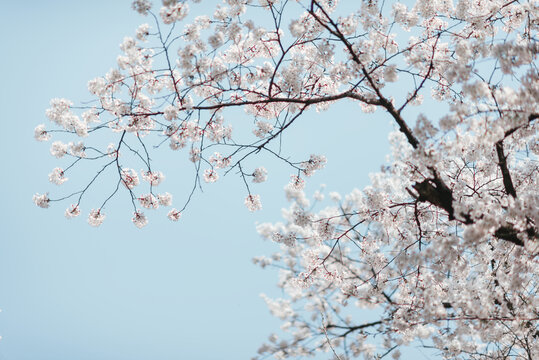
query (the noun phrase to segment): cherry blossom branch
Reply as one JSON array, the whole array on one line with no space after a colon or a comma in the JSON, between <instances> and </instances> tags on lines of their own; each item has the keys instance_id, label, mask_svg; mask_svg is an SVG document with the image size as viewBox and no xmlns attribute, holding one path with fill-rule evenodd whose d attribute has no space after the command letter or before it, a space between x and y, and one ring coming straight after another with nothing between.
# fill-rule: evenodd
<instances>
[{"instance_id":1,"label":"cherry blossom branch","mask_svg":"<svg viewBox=\"0 0 539 360\"><path fill-rule=\"evenodd\" d=\"M341 337L345 337L349 334L355 331L382 324L384 323L384 320L380 320L372 322L354 326L344 326L332 324L329 324L325 327L328 329L335 328L340 329L344 329L347 331L337 336Z\"/></svg>"}]
</instances>

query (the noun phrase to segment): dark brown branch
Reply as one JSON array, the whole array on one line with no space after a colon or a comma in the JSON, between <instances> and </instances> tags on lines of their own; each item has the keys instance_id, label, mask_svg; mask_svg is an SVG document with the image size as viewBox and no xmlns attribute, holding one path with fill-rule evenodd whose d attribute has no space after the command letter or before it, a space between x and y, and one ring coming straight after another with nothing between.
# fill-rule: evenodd
<instances>
[{"instance_id":1,"label":"dark brown branch","mask_svg":"<svg viewBox=\"0 0 539 360\"><path fill-rule=\"evenodd\" d=\"M342 326L338 325L330 324L326 326L326 329L334 328L343 329L347 329L347 331L340 335L338 336L340 337L344 337L348 335L350 333L354 331L382 324L384 322L381 320L373 322L355 326Z\"/></svg>"},{"instance_id":2,"label":"dark brown branch","mask_svg":"<svg viewBox=\"0 0 539 360\"><path fill-rule=\"evenodd\" d=\"M503 140L501 140L496 143L496 148L498 159L498 165L501 171L503 179L503 183L505 188L506 193L514 198L518 197L517 196L507 164L507 158L504 153Z\"/></svg>"},{"instance_id":3,"label":"dark brown branch","mask_svg":"<svg viewBox=\"0 0 539 360\"><path fill-rule=\"evenodd\" d=\"M454 214L452 190L447 187L440 179L436 178L432 179L427 179L419 183L415 183L412 187L416 190L419 195L415 198L419 202L428 202L446 211L450 220L454 220L455 218Z\"/></svg>"},{"instance_id":4,"label":"dark brown branch","mask_svg":"<svg viewBox=\"0 0 539 360\"><path fill-rule=\"evenodd\" d=\"M524 246L524 242L520 239L519 239L517 235L522 232L517 231L513 226L509 225L505 225L496 230L494 234L495 237L508 241L520 246ZM528 237L538 239L539 235L533 227L528 227L525 231Z\"/></svg>"},{"instance_id":5,"label":"dark brown branch","mask_svg":"<svg viewBox=\"0 0 539 360\"><path fill-rule=\"evenodd\" d=\"M457 220L466 225L473 225L474 221L469 214L459 214L460 220L456 218L454 211L452 190L447 187L436 175L434 179L427 179L419 183L415 183L412 187L416 190L417 195L410 191L408 192L419 202L427 202L446 211L450 220ZM519 246L524 246L524 242L517 235L524 232L516 230L510 223L499 228L494 232L494 236L499 239L507 241ZM539 235L533 226L530 225L525 231L528 237L538 239Z\"/></svg>"},{"instance_id":6,"label":"dark brown branch","mask_svg":"<svg viewBox=\"0 0 539 360\"><path fill-rule=\"evenodd\" d=\"M193 106L190 110L217 110L230 107L240 107L250 105L255 105L275 103L286 103L303 104L308 106L326 102L330 102L347 98L355 99L371 105L383 105L382 102L377 99L369 98L351 90L349 90L338 94L304 99L300 98L291 98L277 97L263 98L256 100L241 101L202 106ZM125 117L134 116L150 116L163 115L164 111L158 111L154 112L127 113L120 115ZM178 110L185 111L189 109L182 107Z\"/></svg>"},{"instance_id":7,"label":"dark brown branch","mask_svg":"<svg viewBox=\"0 0 539 360\"><path fill-rule=\"evenodd\" d=\"M506 138L524 126L517 126L505 132L504 137L505 138ZM535 113L528 115L528 124L524 125L526 126L534 120L538 119L539 118L539 114Z\"/></svg>"}]
</instances>

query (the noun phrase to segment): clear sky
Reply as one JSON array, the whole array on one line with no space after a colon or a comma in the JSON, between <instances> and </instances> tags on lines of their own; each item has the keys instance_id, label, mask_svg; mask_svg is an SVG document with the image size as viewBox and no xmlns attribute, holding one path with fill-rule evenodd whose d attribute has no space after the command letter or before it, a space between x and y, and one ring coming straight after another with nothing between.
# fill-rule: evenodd
<instances>
[{"instance_id":1,"label":"clear sky","mask_svg":"<svg viewBox=\"0 0 539 360\"><path fill-rule=\"evenodd\" d=\"M172 223L166 219L166 210L149 214L150 225L139 231L131 222L132 211L124 197L112 201L107 207L107 218L100 228L92 228L86 222L87 213L74 220L66 220L62 214L70 202L58 203L45 210L36 207L31 200L34 193L61 194L60 189L49 183L47 175L55 167L67 164L49 155L49 143L36 143L33 138L34 126L48 122L43 113L52 97L66 97L77 103L91 98L86 89L86 81L104 74L114 65L124 35L133 35L137 26L146 20L130 9L131 0L97 1L4 1L0 18L4 44L0 61L2 79L0 147L4 165L1 186L4 202L0 209L0 336L0 360L51 359L105 360L172 359L249 359L270 333L278 331L280 321L272 318L259 294L278 295L276 270L260 270L251 263L251 257L269 254L279 248L258 238L254 223L279 220L280 208L287 205L282 190L292 172L288 169L259 161L269 169L269 182L255 186L253 192L261 194L264 210L251 214L243 204L245 193L240 179L232 175L204 188L204 193L198 193L180 222ZM387 118L363 116L357 105L343 104L325 113L309 113L285 135L286 151L306 157L312 153L327 155L328 166L311 179L307 189L311 194L322 182L327 184L327 190L345 192L368 184L368 173L378 170L388 152L387 135L392 126ZM187 194L182 176L193 171L175 166L175 156L183 156L163 148L155 158L156 168L168 175L162 188L180 198ZM82 185L83 179L94 175L91 171L81 171L70 180Z\"/></svg>"}]
</instances>

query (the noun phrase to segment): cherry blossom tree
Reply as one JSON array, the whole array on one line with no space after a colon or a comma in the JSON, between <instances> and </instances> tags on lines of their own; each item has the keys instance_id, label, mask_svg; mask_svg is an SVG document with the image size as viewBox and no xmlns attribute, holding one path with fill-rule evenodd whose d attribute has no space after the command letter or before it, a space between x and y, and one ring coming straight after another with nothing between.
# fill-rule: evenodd
<instances>
[{"instance_id":1,"label":"cherry blossom tree","mask_svg":"<svg viewBox=\"0 0 539 360\"><path fill-rule=\"evenodd\" d=\"M46 113L54 128L39 125L34 131L37 141L53 140L49 152L66 163L49 174L50 181L58 186L66 182L72 169L98 163L100 168L74 193L51 197L47 193L34 195L34 203L45 208L57 202L68 202L66 218L87 214L89 225L98 226L105 220L105 206L114 195L131 198L134 224L140 228L148 224L147 210L173 206L172 194L156 191L167 169L154 169L151 156L166 146L183 153L194 164L194 185L167 217L176 222L200 186L209 186L227 174L236 174L245 186L245 205L251 212L260 209L264 200L250 190L268 177L265 167L252 167L249 160L264 152L294 172L285 190L291 206L283 212L284 222L258 225L259 234L279 244L274 255L254 258L257 265L279 267L283 299L264 298L273 314L283 320L283 335L272 335L259 350L259 358L302 358L327 351L334 359L400 357L400 348L410 344L424 346L440 357L480 359L539 358L539 227L539 148L537 119L539 115L539 78L537 70L539 5L535 0L418 0L415 4L370 0L226 0L222 3L166 0L156 8L146 0L135 0L132 7L148 20L136 30L136 36L124 38L115 68L87 84L94 101L78 107L67 99L53 99ZM327 163L322 153L302 160L281 152L279 142L291 125L340 101L350 101L368 115L376 110L395 123L395 131L389 135L393 153L380 172L371 176L372 185L343 196L332 193L328 202L319 191L310 200L304 190L305 180ZM112 193L87 197L95 180L108 175L114 184ZM233 109L242 109L251 120L251 125L231 126ZM369 309L369 320L364 320L364 308Z\"/></svg>"}]
</instances>

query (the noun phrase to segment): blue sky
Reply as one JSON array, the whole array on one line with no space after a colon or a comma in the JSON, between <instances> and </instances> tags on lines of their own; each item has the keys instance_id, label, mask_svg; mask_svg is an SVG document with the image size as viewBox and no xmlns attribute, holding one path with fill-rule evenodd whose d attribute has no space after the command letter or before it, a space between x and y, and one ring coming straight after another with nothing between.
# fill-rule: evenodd
<instances>
[{"instance_id":1,"label":"blue sky","mask_svg":"<svg viewBox=\"0 0 539 360\"><path fill-rule=\"evenodd\" d=\"M63 213L69 202L54 205L45 211L32 203L32 194L49 191L60 195L59 189L48 182L47 174L55 167L67 164L49 155L49 144L34 142L33 127L47 121L43 113L52 97L65 97L77 102L90 99L86 86L87 81L103 74L114 66L122 37L133 34L138 25L146 20L131 10L129 0L83 2L57 0L47 1L6 2L0 15L4 46L0 62L4 90L0 98L3 122L0 145L5 168L1 183L5 200L1 209L0 248L0 360L51 359L131 359L249 359L269 334L278 330L279 321L272 318L259 294L278 296L276 271L259 269L250 262L253 256L268 255L277 249L277 245L265 242L256 233L254 223L279 220L280 208L286 205L283 189L292 171L262 158L253 162L269 168L269 182L251 188L262 196L263 210L254 214L247 211L243 204L245 193L241 180L232 174L198 192L183 218L177 223L168 222L165 211L149 214L150 225L140 231L130 221L132 214L127 198L119 197L107 205L107 218L101 228L92 228L85 221L85 215L73 220L65 220ZM307 189L311 194L322 183L328 184L327 191L348 191L368 184L368 173L378 170L388 151L387 134L392 125L387 118L363 115L356 104L341 104L328 112L308 114L285 134L285 151L305 157L312 153L327 155L328 166L311 179ZM193 171L175 165L177 155L164 146L155 157L156 167L167 175L163 189L180 198L187 194L184 175ZM70 180L81 184L92 172L83 168ZM100 184L95 192L104 195L107 184Z\"/></svg>"}]
</instances>

